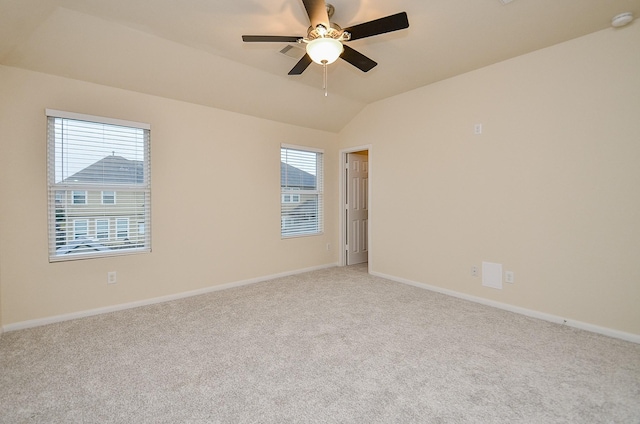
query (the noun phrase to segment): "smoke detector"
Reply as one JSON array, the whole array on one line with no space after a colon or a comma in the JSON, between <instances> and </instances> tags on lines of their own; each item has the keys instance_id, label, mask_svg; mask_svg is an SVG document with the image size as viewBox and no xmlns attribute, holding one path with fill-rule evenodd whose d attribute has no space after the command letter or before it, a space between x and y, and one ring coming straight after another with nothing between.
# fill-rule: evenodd
<instances>
[{"instance_id":1,"label":"smoke detector","mask_svg":"<svg viewBox=\"0 0 640 424\"><path fill-rule=\"evenodd\" d=\"M633 19L633 15L630 11L625 13L619 14L612 18L611 25L614 27L621 27L626 25L630 23Z\"/></svg>"}]
</instances>

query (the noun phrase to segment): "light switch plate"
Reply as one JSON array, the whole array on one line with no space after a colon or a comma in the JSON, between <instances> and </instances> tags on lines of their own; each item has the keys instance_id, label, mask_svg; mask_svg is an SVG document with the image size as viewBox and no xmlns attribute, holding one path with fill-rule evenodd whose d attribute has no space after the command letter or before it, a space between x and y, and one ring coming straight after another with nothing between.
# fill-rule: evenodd
<instances>
[{"instance_id":1,"label":"light switch plate","mask_svg":"<svg viewBox=\"0 0 640 424\"><path fill-rule=\"evenodd\" d=\"M505 282L508 283L514 283L514 272L510 271L505 271Z\"/></svg>"}]
</instances>

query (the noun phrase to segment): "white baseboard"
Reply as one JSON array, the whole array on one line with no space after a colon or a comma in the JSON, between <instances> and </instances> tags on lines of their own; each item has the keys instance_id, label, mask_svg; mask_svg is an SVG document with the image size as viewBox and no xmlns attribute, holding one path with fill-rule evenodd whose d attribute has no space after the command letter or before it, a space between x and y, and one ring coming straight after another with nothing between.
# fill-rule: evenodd
<instances>
[{"instance_id":1,"label":"white baseboard","mask_svg":"<svg viewBox=\"0 0 640 424\"><path fill-rule=\"evenodd\" d=\"M0 336L3 331L7 332L14 331L46 325L71 320L129 309L144 306L195 296L217 291L248 285L263 282L274 279L308 272L337 266L337 263L323 265L291 271L218 285L196 290L132 302L66 314L43 318L24 321L5 325L0 328Z\"/></svg>"},{"instance_id":2,"label":"white baseboard","mask_svg":"<svg viewBox=\"0 0 640 424\"><path fill-rule=\"evenodd\" d=\"M481 304L539 319L572 327L635 343L640 344L640 335L616 330L587 323L572 320L558 316L516 306L458 292L418 282L377 272L370 271L370 274L378 277L428 290Z\"/></svg>"}]
</instances>

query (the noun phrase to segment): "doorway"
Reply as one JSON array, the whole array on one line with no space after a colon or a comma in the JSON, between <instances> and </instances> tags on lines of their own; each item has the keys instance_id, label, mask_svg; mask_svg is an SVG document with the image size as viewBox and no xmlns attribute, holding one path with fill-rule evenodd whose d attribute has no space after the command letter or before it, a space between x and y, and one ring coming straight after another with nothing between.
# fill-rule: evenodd
<instances>
[{"instance_id":1,"label":"doorway","mask_svg":"<svg viewBox=\"0 0 640 424\"><path fill-rule=\"evenodd\" d=\"M369 260L369 199L370 189L369 185L370 161L370 148L367 146L358 148L342 151L342 188L341 205L342 250L343 254L341 260L343 265L367 264Z\"/></svg>"}]
</instances>

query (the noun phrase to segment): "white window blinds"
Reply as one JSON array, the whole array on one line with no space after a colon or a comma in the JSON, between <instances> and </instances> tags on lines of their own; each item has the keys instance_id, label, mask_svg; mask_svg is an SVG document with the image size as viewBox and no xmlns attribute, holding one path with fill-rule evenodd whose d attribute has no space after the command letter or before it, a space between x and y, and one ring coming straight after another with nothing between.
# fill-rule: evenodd
<instances>
[{"instance_id":1,"label":"white window blinds","mask_svg":"<svg viewBox=\"0 0 640 424\"><path fill-rule=\"evenodd\" d=\"M48 128L49 249L49 260L54 261L150 251L150 147L150 127L145 124L51 110L47 110Z\"/></svg>"},{"instance_id":2,"label":"white window blinds","mask_svg":"<svg viewBox=\"0 0 640 424\"><path fill-rule=\"evenodd\" d=\"M319 150L301 147L282 145L281 151L281 237L292 237L319 234L323 232L323 152Z\"/></svg>"}]
</instances>

